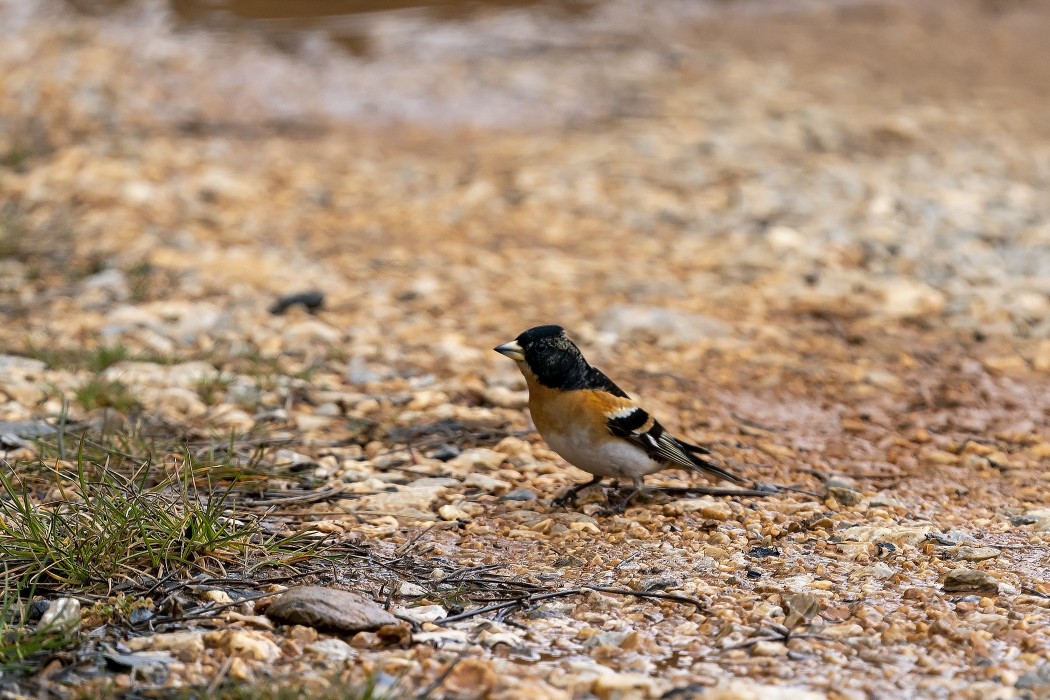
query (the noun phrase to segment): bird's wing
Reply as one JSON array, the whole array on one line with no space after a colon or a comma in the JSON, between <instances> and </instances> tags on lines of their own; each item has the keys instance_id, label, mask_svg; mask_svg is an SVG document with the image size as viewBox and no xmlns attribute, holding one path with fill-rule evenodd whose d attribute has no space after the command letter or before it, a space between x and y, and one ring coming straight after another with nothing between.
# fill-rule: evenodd
<instances>
[{"instance_id":1,"label":"bird's wing","mask_svg":"<svg viewBox=\"0 0 1050 700\"><path fill-rule=\"evenodd\" d=\"M637 406L625 406L608 412L606 424L612 434L627 440L642 448L651 459L669 465L708 473L735 483L743 483L744 480L710 461L696 455L707 455L711 452L705 448L680 441L666 431L664 427L645 410Z\"/></svg>"}]
</instances>

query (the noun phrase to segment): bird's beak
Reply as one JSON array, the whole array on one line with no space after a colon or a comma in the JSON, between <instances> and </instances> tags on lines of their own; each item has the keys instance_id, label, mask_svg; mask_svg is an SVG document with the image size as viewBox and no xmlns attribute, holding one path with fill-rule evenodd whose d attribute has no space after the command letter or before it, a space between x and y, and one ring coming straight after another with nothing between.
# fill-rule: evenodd
<instances>
[{"instance_id":1,"label":"bird's beak","mask_svg":"<svg viewBox=\"0 0 1050 700\"><path fill-rule=\"evenodd\" d=\"M521 362L525 360L522 348L516 341L510 341L493 349L497 352L504 355L509 358L516 361Z\"/></svg>"}]
</instances>

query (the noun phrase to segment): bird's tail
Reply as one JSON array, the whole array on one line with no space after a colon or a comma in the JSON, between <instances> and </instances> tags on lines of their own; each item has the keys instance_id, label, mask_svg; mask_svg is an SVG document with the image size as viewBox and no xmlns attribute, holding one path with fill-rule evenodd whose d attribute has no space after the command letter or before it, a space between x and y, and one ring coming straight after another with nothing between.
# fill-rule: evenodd
<instances>
[{"instance_id":1,"label":"bird's tail","mask_svg":"<svg viewBox=\"0 0 1050 700\"><path fill-rule=\"evenodd\" d=\"M703 447L677 440L678 444L687 455L695 470L699 472L709 474L737 484L745 484L746 480L719 466L713 462L697 455L712 455L711 451Z\"/></svg>"}]
</instances>

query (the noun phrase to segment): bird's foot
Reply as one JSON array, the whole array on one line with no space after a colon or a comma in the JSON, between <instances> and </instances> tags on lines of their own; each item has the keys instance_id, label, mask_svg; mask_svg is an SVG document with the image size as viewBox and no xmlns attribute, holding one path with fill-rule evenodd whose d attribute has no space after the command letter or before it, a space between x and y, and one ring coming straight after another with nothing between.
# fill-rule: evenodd
<instances>
[{"instance_id":1,"label":"bird's foot","mask_svg":"<svg viewBox=\"0 0 1050 700\"><path fill-rule=\"evenodd\" d=\"M576 498L577 494L573 493L573 489L569 489L568 491L560 496L555 498L550 502L553 507L561 508L571 503L574 507L576 504Z\"/></svg>"},{"instance_id":2,"label":"bird's foot","mask_svg":"<svg viewBox=\"0 0 1050 700\"><path fill-rule=\"evenodd\" d=\"M562 495L552 500L551 504L555 507L561 507L571 502L575 506L578 493L582 490L590 486L601 483L602 477L597 475L589 482L577 484L569 489Z\"/></svg>"},{"instance_id":3,"label":"bird's foot","mask_svg":"<svg viewBox=\"0 0 1050 700\"><path fill-rule=\"evenodd\" d=\"M641 495L642 491L640 488L636 488L624 498L617 503L606 507L598 511L598 515L604 516L621 515L625 512L627 508L635 499Z\"/></svg>"},{"instance_id":4,"label":"bird's foot","mask_svg":"<svg viewBox=\"0 0 1050 700\"><path fill-rule=\"evenodd\" d=\"M625 512L628 505L627 501L621 500L619 503L605 507L597 511L596 514L602 517L607 517L617 515L621 515Z\"/></svg>"}]
</instances>

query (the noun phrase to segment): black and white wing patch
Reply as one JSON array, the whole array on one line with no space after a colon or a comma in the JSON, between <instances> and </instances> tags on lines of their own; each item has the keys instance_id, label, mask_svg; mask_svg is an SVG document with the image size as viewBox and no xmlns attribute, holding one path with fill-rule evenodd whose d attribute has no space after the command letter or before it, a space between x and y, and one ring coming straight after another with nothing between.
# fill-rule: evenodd
<instances>
[{"instance_id":1,"label":"black and white wing patch","mask_svg":"<svg viewBox=\"0 0 1050 700\"><path fill-rule=\"evenodd\" d=\"M619 437L626 439L642 448L650 458L656 461L688 469L706 472L736 483L742 483L742 479L711 462L696 455L710 455L710 451L705 448L680 441L668 433L660 423L641 407L623 407L607 414L607 425L611 433Z\"/></svg>"}]
</instances>

